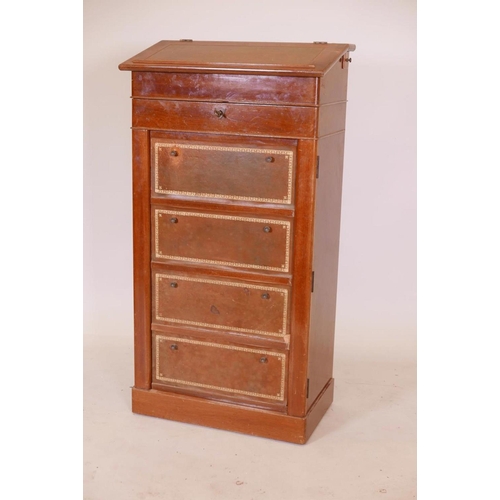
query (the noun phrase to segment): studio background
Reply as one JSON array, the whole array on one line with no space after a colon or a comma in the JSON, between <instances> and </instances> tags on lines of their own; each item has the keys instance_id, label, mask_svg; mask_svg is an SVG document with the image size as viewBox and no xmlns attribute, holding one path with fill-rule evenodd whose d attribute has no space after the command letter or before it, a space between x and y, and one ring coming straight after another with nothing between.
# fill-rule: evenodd
<instances>
[{"instance_id":1,"label":"studio background","mask_svg":"<svg viewBox=\"0 0 500 500\"><path fill-rule=\"evenodd\" d=\"M386 377L395 370L405 377L405 387L413 387L416 343L416 4L414 0L324 0L184 1L84 0L84 332L89 343L103 342L98 355L90 354L87 372L98 380L86 387L88 405L96 412L103 399L93 389L110 378L111 388L119 392L124 411L129 411L130 387L133 383L132 349L133 333L130 91L130 72L118 71L118 64L160 40L188 38L198 40L302 42L324 41L356 44L349 70L335 351L336 393L333 408L338 405L344 428L376 412L398 412L393 404L378 409L373 401L355 408L346 402L342 413L342 382L349 397L374 398L373 392L361 393L347 383L397 385ZM385 498L412 499L414 422L413 389L405 393L409 407L385 428L375 429L365 442L394 439L406 468L397 489L377 485L378 461L371 462L366 492L386 490ZM97 483L88 474L88 498L151 498L147 496L119 495L110 482ZM317 495L293 489L290 499L323 497ZM87 442L87 474L96 463ZM100 429L87 422L87 432L105 431L105 418ZM351 437L367 432L369 427L361 427ZM371 498L352 491L352 498ZM112 358L123 345L122 358ZM173 423L175 429L194 427ZM401 436L397 428L407 429ZM100 462L107 460L104 450Z\"/></svg>"}]
</instances>

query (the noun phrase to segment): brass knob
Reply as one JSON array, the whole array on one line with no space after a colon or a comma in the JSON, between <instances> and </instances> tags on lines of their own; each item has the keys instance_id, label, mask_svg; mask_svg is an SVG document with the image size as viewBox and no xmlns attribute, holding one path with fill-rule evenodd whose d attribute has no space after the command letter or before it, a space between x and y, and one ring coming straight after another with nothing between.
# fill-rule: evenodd
<instances>
[{"instance_id":1,"label":"brass knob","mask_svg":"<svg viewBox=\"0 0 500 500\"><path fill-rule=\"evenodd\" d=\"M179 285L175 282L171 282L170 285L170 287L175 288L179 287L177 286Z\"/></svg>"},{"instance_id":2,"label":"brass knob","mask_svg":"<svg viewBox=\"0 0 500 500\"><path fill-rule=\"evenodd\" d=\"M263 293L261 296L262 299L270 299L270 294L268 293Z\"/></svg>"},{"instance_id":3,"label":"brass knob","mask_svg":"<svg viewBox=\"0 0 500 500\"><path fill-rule=\"evenodd\" d=\"M267 363L268 361L267 357L264 356L260 358L260 363Z\"/></svg>"},{"instance_id":4,"label":"brass knob","mask_svg":"<svg viewBox=\"0 0 500 500\"><path fill-rule=\"evenodd\" d=\"M170 347L171 350L178 350L178 346L176 344L172 344Z\"/></svg>"},{"instance_id":5,"label":"brass knob","mask_svg":"<svg viewBox=\"0 0 500 500\"><path fill-rule=\"evenodd\" d=\"M219 119L224 118L226 118L225 111L221 109L216 109L215 108L214 113Z\"/></svg>"},{"instance_id":6,"label":"brass knob","mask_svg":"<svg viewBox=\"0 0 500 500\"><path fill-rule=\"evenodd\" d=\"M272 230L273 229L269 226L264 226L263 231L267 233L270 233Z\"/></svg>"},{"instance_id":7,"label":"brass knob","mask_svg":"<svg viewBox=\"0 0 500 500\"><path fill-rule=\"evenodd\" d=\"M269 163L271 163L275 161L274 158L275 157L270 156L268 157L266 157L265 161Z\"/></svg>"},{"instance_id":8,"label":"brass knob","mask_svg":"<svg viewBox=\"0 0 500 500\"><path fill-rule=\"evenodd\" d=\"M178 218L174 217L173 216L170 220L170 222L176 224L174 223L178 223Z\"/></svg>"},{"instance_id":9,"label":"brass knob","mask_svg":"<svg viewBox=\"0 0 500 500\"><path fill-rule=\"evenodd\" d=\"M176 150L172 150L170 153L170 155L174 157L178 156L178 152Z\"/></svg>"}]
</instances>

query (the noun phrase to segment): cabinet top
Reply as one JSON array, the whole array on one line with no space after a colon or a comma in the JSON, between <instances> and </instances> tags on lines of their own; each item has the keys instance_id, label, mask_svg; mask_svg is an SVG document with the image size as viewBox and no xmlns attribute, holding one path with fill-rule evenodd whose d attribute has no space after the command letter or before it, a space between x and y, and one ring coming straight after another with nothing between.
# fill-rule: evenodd
<instances>
[{"instance_id":1,"label":"cabinet top","mask_svg":"<svg viewBox=\"0 0 500 500\"><path fill-rule=\"evenodd\" d=\"M142 71L205 73L235 73L304 76L321 76L347 52L355 50L355 45L347 44L335 44L322 42L306 43L246 42L227 42L180 40L163 40L136 55L119 65L119 70Z\"/></svg>"}]
</instances>

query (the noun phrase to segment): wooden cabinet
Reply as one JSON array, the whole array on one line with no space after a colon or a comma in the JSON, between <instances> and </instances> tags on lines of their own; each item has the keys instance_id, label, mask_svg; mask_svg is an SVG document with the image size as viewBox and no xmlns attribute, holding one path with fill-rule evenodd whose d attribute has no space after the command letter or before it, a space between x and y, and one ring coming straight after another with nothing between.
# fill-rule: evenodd
<instances>
[{"instance_id":1,"label":"wooden cabinet","mask_svg":"<svg viewBox=\"0 0 500 500\"><path fill-rule=\"evenodd\" d=\"M132 71L133 224L134 236L135 382L132 392L132 410L139 413L304 444L333 400L333 354L348 65L353 44L162 41L121 64L119 69Z\"/></svg>"}]
</instances>

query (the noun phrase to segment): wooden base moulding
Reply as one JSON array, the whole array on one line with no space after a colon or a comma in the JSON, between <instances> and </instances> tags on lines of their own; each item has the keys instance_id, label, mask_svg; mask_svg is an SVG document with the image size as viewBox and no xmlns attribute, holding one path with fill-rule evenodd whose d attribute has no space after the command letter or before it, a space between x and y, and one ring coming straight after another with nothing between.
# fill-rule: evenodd
<instances>
[{"instance_id":1,"label":"wooden base moulding","mask_svg":"<svg viewBox=\"0 0 500 500\"><path fill-rule=\"evenodd\" d=\"M305 444L330 406L333 402L334 382L332 377L311 406L305 417L297 417L275 412L199 398L185 395L154 390L132 389L132 409L134 413L194 424L200 425L299 444Z\"/></svg>"}]
</instances>

